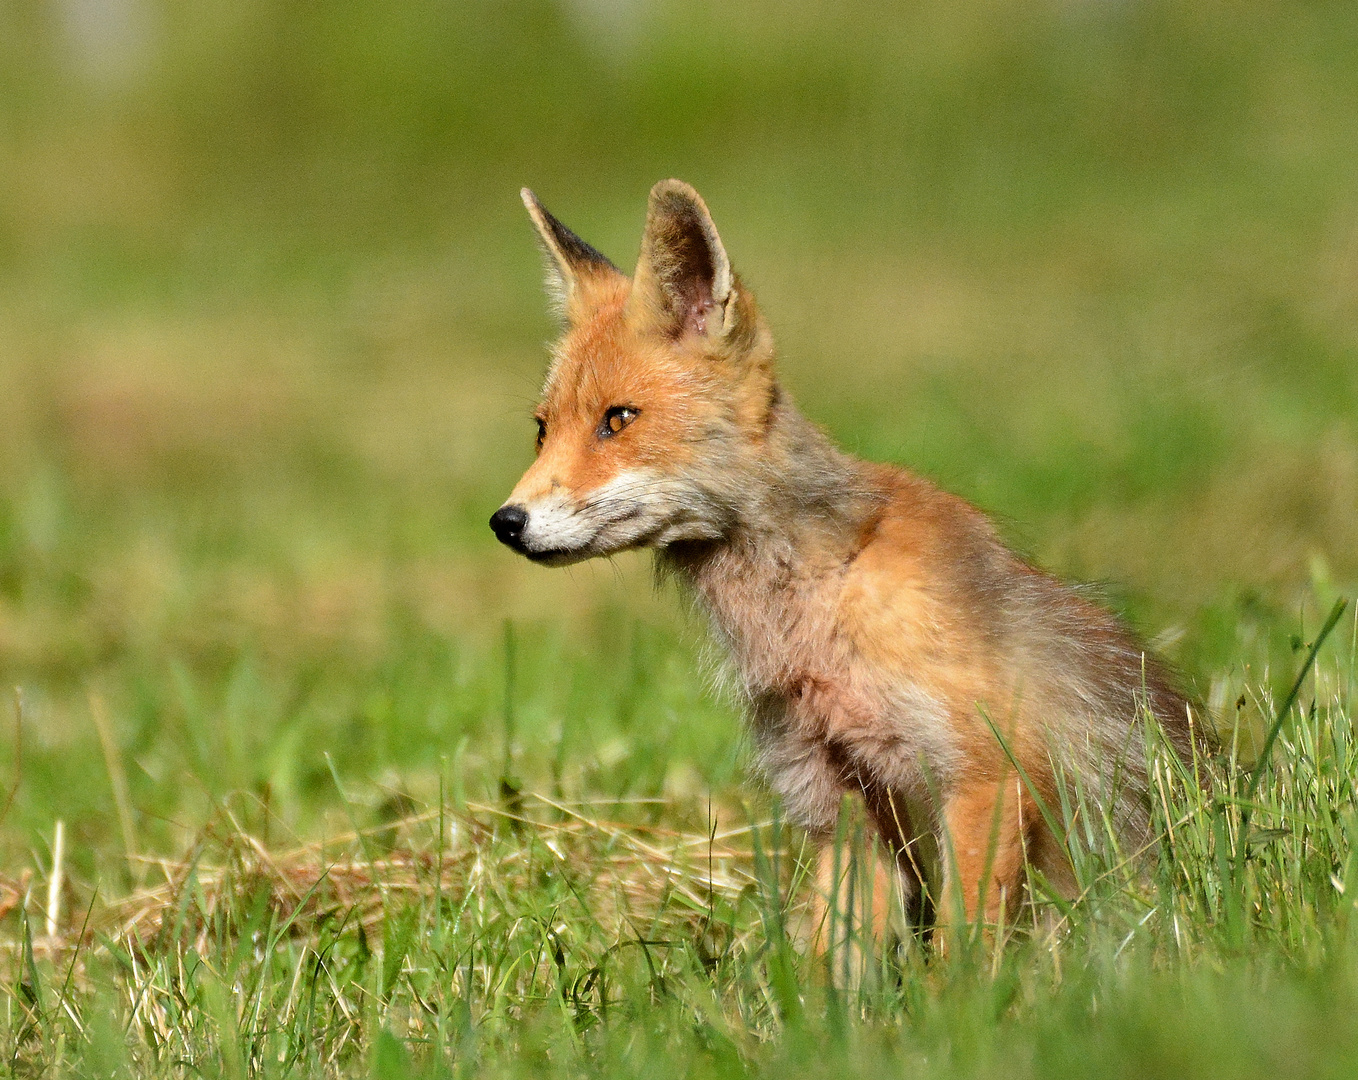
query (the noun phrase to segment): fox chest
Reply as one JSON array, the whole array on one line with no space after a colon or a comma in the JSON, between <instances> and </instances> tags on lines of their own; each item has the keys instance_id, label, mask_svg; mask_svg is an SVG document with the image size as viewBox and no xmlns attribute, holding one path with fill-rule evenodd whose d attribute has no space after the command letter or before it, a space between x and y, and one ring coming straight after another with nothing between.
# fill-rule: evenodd
<instances>
[{"instance_id":1,"label":"fox chest","mask_svg":"<svg viewBox=\"0 0 1358 1080\"><path fill-rule=\"evenodd\" d=\"M701 592L716 637L722 645L743 697L749 701L768 698L788 703L806 698L810 688L828 686L833 671L842 671L853 659L840 631L837 609L841 589L838 581L821 579L799 580L783 573L771 582L765 576L731 571L716 580L705 581Z\"/></svg>"},{"instance_id":2,"label":"fox chest","mask_svg":"<svg viewBox=\"0 0 1358 1080\"><path fill-rule=\"evenodd\" d=\"M917 821L929 796L930 776L936 781L949 775L956 754L946 716L938 701L907 674L872 663L855 644L839 614L842 589L838 581L821 579L755 594L734 590L708 599L714 627L728 653L730 666L744 700L759 765L795 819L814 830L830 827L844 791L857 791L872 801L886 793L910 803Z\"/></svg>"}]
</instances>

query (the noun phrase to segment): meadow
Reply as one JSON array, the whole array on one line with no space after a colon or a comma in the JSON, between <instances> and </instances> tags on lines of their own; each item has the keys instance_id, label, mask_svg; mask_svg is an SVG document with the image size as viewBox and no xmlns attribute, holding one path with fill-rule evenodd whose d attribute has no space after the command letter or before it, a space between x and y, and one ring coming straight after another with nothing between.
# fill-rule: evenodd
<instances>
[{"instance_id":1,"label":"meadow","mask_svg":"<svg viewBox=\"0 0 1358 1080\"><path fill-rule=\"evenodd\" d=\"M0 1053L15 1076L910 1076L1271 1077L1350 1075L1358 1058L1358 739L1353 704L1357 638L1358 479L1358 14L1344 3L1192 2L663 5L630 0L503 4L0 0ZM637 554L560 571L535 567L496 545L485 522L532 456L531 410L553 329L520 185L623 267L634 259L650 184L673 174L697 186L781 341L783 381L804 410L853 452L913 467L992 513L1015 546L1064 577L1090 583L1172 662L1223 738L1217 759L1175 764L1152 744L1160 841L1147 853L1111 852L1094 829L1075 838L1082 897L940 959L916 939L866 959L850 948L817 962L799 944L808 888L800 841L751 772L737 710L710 686L703 625Z\"/></svg>"}]
</instances>

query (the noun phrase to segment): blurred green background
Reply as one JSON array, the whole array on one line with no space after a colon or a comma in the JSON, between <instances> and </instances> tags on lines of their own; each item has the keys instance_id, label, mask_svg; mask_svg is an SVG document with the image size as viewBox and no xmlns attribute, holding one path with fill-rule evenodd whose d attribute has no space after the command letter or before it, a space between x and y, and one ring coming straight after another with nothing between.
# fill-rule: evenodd
<instances>
[{"instance_id":1,"label":"blurred green background","mask_svg":"<svg viewBox=\"0 0 1358 1080\"><path fill-rule=\"evenodd\" d=\"M644 556L562 571L537 568L497 547L484 523L531 456L531 409L550 334L537 251L516 191L525 183L582 236L630 267L651 183L673 174L697 185L781 340L785 381L803 408L853 451L913 466L994 513L1015 544L1064 576L1105 582L1105 595L1176 661L1199 695L1221 709L1245 680L1284 677L1327 596L1358 577L1358 6L1233 0L1044 0L695 4L645 0L304 2L299 0L0 0L0 685L19 688L0 725L0 784L18 783L0 833L11 867L38 862L59 816L86 880L122 859L109 772L126 770L139 850L175 850L225 801L253 827L310 836L336 825L339 802L326 756L373 816L455 785L486 792L504 767L540 789L688 798L743 789L738 723L693 659L702 629L651 588ZM118 752L110 765L91 720L104 704Z\"/></svg>"}]
</instances>

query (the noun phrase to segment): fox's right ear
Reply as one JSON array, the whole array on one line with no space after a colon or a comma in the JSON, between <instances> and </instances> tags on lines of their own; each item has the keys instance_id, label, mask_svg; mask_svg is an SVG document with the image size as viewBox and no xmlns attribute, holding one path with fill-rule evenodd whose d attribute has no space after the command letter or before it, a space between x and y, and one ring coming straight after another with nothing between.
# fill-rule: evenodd
<instances>
[{"instance_id":1,"label":"fox's right ear","mask_svg":"<svg viewBox=\"0 0 1358 1080\"><path fill-rule=\"evenodd\" d=\"M565 315L583 280L594 273L620 273L610 260L580 238L545 209L531 190L526 187L521 190L521 197L536 228L546 259L547 287L556 307L561 315Z\"/></svg>"}]
</instances>

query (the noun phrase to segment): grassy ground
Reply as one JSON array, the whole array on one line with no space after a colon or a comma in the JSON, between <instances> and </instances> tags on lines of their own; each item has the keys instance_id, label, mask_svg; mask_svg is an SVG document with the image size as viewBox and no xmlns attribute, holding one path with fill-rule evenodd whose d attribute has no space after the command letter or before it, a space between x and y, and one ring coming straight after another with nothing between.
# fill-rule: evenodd
<instances>
[{"instance_id":1,"label":"grassy ground","mask_svg":"<svg viewBox=\"0 0 1358 1080\"><path fill-rule=\"evenodd\" d=\"M515 191L529 182L556 213L624 265L634 256L648 186L668 174L697 183L780 336L787 384L806 410L856 452L914 466L994 513L1012 541L1061 574L1088 580L1158 644L1251 762L1335 601L1358 585L1358 202L1350 159L1358 132L1358 24L1347 4L1030 4L677 8L636 3L303 5L128 4L92 39L76 6L0 5L0 741L4 1059L25 1075L789 1074L1296 1076L1346 1073L1358 1042L1352 608L1317 654L1257 787L1228 761L1207 796L1162 770L1164 840L1132 869L1087 837L1086 896L1058 927L936 960L910 945L835 991L795 942L801 908L799 842L747 772L738 716L705 688L701 628L651 587L644 557L549 572L497 549L484 522L531 456L531 407L549 335L536 252Z\"/></svg>"}]
</instances>

